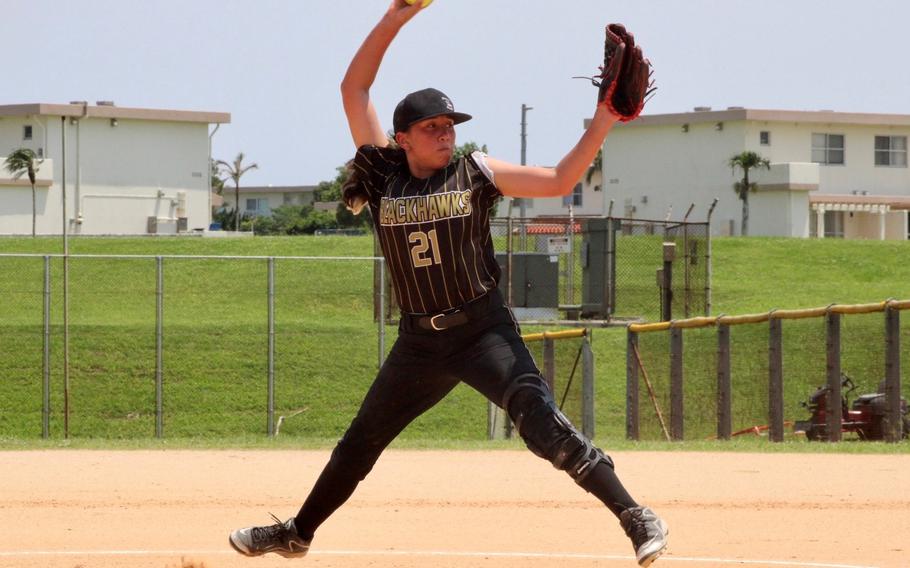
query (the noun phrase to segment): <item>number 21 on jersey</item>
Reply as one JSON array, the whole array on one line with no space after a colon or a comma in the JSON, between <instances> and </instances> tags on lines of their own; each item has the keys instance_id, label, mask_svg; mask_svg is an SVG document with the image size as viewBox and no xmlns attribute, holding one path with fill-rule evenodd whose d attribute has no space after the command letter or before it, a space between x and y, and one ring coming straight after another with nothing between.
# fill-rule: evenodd
<instances>
[{"instance_id":1,"label":"number 21 on jersey","mask_svg":"<svg viewBox=\"0 0 910 568\"><path fill-rule=\"evenodd\" d=\"M436 229L433 229L427 232L419 231L411 232L408 237L408 241L412 245L411 250L411 254L412 262L414 267L426 267L435 264L441 264L441 258Z\"/></svg>"}]
</instances>

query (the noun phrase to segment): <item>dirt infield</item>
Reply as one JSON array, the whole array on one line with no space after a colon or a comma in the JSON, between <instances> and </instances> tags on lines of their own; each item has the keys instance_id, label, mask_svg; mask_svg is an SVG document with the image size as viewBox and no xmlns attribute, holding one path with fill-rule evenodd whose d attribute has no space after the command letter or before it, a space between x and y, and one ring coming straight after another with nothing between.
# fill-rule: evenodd
<instances>
[{"instance_id":1,"label":"dirt infield","mask_svg":"<svg viewBox=\"0 0 910 568\"><path fill-rule=\"evenodd\" d=\"M311 566L315 567L494 568L541 567L635 567L630 544L610 513L563 474L524 451L470 452L388 451L349 503L323 526L307 559L241 558L228 548L227 533L235 527L269 522L269 511L283 518L293 515L329 455L322 451L56 451L0 452L0 567L111 567L176 568L192 562L210 568ZM633 452L613 454L621 476L634 495L657 510L670 523L671 549L655 566L726 567L907 568L910 564L910 455L826 455Z\"/></svg>"}]
</instances>

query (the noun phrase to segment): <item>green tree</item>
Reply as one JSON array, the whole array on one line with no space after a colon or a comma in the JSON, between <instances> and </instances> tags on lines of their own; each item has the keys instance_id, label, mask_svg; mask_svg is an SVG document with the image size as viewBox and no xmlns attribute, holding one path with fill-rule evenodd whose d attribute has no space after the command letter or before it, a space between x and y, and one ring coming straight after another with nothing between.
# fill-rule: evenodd
<instances>
[{"instance_id":1,"label":"green tree","mask_svg":"<svg viewBox=\"0 0 910 568\"><path fill-rule=\"evenodd\" d=\"M224 188L224 180L220 178L221 172L218 163L215 161L211 161L210 181L211 189L218 195L222 195Z\"/></svg>"},{"instance_id":2,"label":"green tree","mask_svg":"<svg viewBox=\"0 0 910 568\"><path fill-rule=\"evenodd\" d=\"M330 181L324 181L319 183L314 193L315 200L321 202L340 201L342 197L342 189L344 184L347 180L349 174L347 166L343 165L336 168L336 175L334 179Z\"/></svg>"},{"instance_id":3,"label":"green tree","mask_svg":"<svg viewBox=\"0 0 910 568\"><path fill-rule=\"evenodd\" d=\"M311 234L320 229L329 229L337 227L337 222L332 213L324 211L317 211L311 206L293 206L289 205L275 208L270 216L262 216L244 220L243 225L246 229L248 222L251 228L255 227L255 232L260 235L292 235Z\"/></svg>"},{"instance_id":4,"label":"green tree","mask_svg":"<svg viewBox=\"0 0 910 568\"><path fill-rule=\"evenodd\" d=\"M12 175L13 179L18 179L27 174L31 186L32 200L32 236L36 237L36 217L37 213L36 198L36 175L43 160L38 160L34 151L27 148L19 148L8 155L5 160L4 165L7 171Z\"/></svg>"},{"instance_id":5,"label":"green tree","mask_svg":"<svg viewBox=\"0 0 910 568\"><path fill-rule=\"evenodd\" d=\"M258 169L258 165L254 163L247 166L242 165L244 154L239 152L232 164L222 160L217 160L216 163L222 175L227 177L233 180L235 187L235 212L234 216L235 226L235 231L240 231L240 204L239 195L240 179L244 174L253 169Z\"/></svg>"},{"instance_id":6,"label":"green tree","mask_svg":"<svg viewBox=\"0 0 910 568\"><path fill-rule=\"evenodd\" d=\"M737 167L743 170L743 179L734 183L734 190L743 203L742 210L741 235L748 236L749 206L748 196L750 192L754 192L757 188L757 184L750 181L749 176L750 170L762 167L766 169L770 169L770 164L769 160L752 151L744 151L739 154L733 156L729 159L728 163L735 175Z\"/></svg>"},{"instance_id":7,"label":"green tree","mask_svg":"<svg viewBox=\"0 0 910 568\"><path fill-rule=\"evenodd\" d=\"M462 157L467 156L476 151L480 151L486 154L488 151L486 145L478 146L473 140L461 145L456 146L453 158L457 160Z\"/></svg>"}]
</instances>

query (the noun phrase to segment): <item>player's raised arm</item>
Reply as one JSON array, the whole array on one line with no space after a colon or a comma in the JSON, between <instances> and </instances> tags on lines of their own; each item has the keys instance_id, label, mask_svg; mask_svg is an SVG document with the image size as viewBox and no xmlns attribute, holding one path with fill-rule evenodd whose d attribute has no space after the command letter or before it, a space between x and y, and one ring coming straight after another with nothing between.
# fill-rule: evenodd
<instances>
[{"instance_id":1,"label":"player's raised arm","mask_svg":"<svg viewBox=\"0 0 910 568\"><path fill-rule=\"evenodd\" d=\"M375 79L386 50L404 24L408 22L421 8L421 2L410 5L404 0L393 0L387 11L366 38L350 63L341 85L343 104L355 146L359 147L365 144L373 144L384 148L389 144L369 95L369 90Z\"/></svg>"},{"instance_id":2,"label":"player's raised arm","mask_svg":"<svg viewBox=\"0 0 910 568\"><path fill-rule=\"evenodd\" d=\"M568 195L592 162L612 126L618 119L604 104L597 106L593 119L579 141L554 168L518 165L488 157L486 161L495 176L495 182L502 194L511 197L535 198Z\"/></svg>"},{"instance_id":3,"label":"player's raised arm","mask_svg":"<svg viewBox=\"0 0 910 568\"><path fill-rule=\"evenodd\" d=\"M598 104L590 126L573 149L563 158L555 168L545 168L520 166L489 158L486 162L493 172L497 186L503 194L512 197L551 197L569 194L585 170L591 163L609 131L616 121L629 122L639 116L648 98L655 90L651 75L651 63L644 56L640 46L635 45L634 36L620 24L609 24L605 31L604 61L599 73L591 78L593 84L598 87Z\"/></svg>"}]
</instances>

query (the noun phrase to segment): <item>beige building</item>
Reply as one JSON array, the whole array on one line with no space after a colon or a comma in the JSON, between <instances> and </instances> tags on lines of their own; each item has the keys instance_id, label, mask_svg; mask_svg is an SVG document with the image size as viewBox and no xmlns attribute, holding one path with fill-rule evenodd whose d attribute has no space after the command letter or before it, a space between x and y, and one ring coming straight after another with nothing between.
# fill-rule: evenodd
<instances>
[{"instance_id":1,"label":"beige building","mask_svg":"<svg viewBox=\"0 0 910 568\"><path fill-rule=\"evenodd\" d=\"M696 205L690 219L703 220L714 197L719 199L712 221L714 234L740 235L742 204L731 187L743 176L741 171L732 172L727 160L748 149L770 160L772 169L756 171L750 178L758 183L758 190L750 195L749 235L891 239L908 239L910 202L910 171L907 164L907 140L910 135L910 115L844 113L829 111L799 111L761 110L733 107L719 111L698 107L692 112L643 116L631 123L616 125L604 144L602 198L592 190L588 194L606 210L608 201L614 200L614 215L648 219L681 218L692 204Z\"/></svg>"},{"instance_id":2,"label":"beige building","mask_svg":"<svg viewBox=\"0 0 910 568\"><path fill-rule=\"evenodd\" d=\"M241 211L241 215L270 215L273 210L281 206L297 206L314 205L316 186L252 186L246 187L241 185L239 189ZM229 209L235 209L235 190L230 179L225 184L222 194L224 206Z\"/></svg>"},{"instance_id":3,"label":"beige building","mask_svg":"<svg viewBox=\"0 0 910 568\"><path fill-rule=\"evenodd\" d=\"M211 138L218 125L231 122L229 113L117 107L111 102L100 101L94 105L82 102L63 104L42 103L0 106L0 165L11 151L20 148L31 148L42 161L38 171L37 196L37 234L61 234L65 222L69 234L104 235L130 235L154 233L173 233L208 228L211 218L210 168ZM26 178L15 180L0 166L0 234L31 234L32 191ZM64 187L66 208L63 213Z\"/></svg>"}]
</instances>

